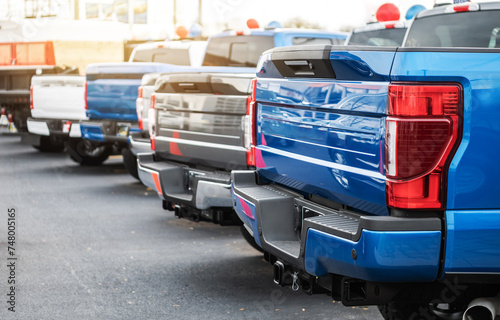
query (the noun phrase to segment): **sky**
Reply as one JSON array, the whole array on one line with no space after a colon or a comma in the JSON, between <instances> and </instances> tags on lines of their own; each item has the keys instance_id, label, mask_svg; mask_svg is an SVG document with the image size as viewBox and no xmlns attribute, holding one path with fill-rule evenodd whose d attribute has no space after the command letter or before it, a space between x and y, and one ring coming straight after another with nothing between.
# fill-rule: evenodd
<instances>
[{"instance_id":1,"label":"sky","mask_svg":"<svg viewBox=\"0 0 500 320\"><path fill-rule=\"evenodd\" d=\"M204 0L203 9L203 20L217 21L220 25L225 23L231 28L237 29L245 27L246 19L254 18L263 26L274 20L283 22L293 17L300 17L307 21L316 23L328 30L334 31L344 26L360 26L373 19L374 14L379 6L388 2L395 4L400 10L403 19L407 10L417 3L431 9L434 4L434 0L398 0L394 1L374 0L299 0ZM197 5L197 0L183 0L178 15L179 23L189 25L197 16L197 12L193 12L192 7Z\"/></svg>"},{"instance_id":2,"label":"sky","mask_svg":"<svg viewBox=\"0 0 500 320\"><path fill-rule=\"evenodd\" d=\"M262 28L272 21L283 23L292 18L297 17L320 26L323 29L331 31L347 30L374 21L375 12L380 5L390 2L396 5L400 10L402 20L410 6L420 4L429 9L433 7L435 0L395 0L391 1L383 0L201 0L202 6L202 32L204 36L209 36L227 29L241 30L246 28L246 21L251 18L256 19ZM179 26L183 26L189 29L198 19L198 4L200 0L177 0L177 25L173 24L173 14L174 0L129 0L138 3L147 1L147 25L136 25L129 27L116 25L114 32L110 26L95 34L78 29L69 23L67 28L57 24L49 28L48 23L34 19L24 20L23 33L24 38L25 29L35 29L39 31L36 35L26 40L41 40L45 37L63 40L98 36L104 39L147 39L176 38L175 29ZM58 7L58 17L62 21L68 21L74 17L73 8L74 3L80 3L80 17L84 19L87 5L95 7L100 2L102 6L113 4L116 0L52 0L40 0L40 3L62 4ZM6 7L20 14L19 20L23 18L22 0L0 0L0 26L3 19L9 19ZM442 2L447 0L436 0Z\"/></svg>"}]
</instances>

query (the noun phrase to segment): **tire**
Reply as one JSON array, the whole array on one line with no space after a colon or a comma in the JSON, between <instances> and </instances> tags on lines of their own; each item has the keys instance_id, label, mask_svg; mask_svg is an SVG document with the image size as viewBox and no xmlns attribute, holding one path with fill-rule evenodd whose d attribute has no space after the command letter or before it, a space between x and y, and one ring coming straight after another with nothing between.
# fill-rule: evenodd
<instances>
[{"instance_id":1,"label":"tire","mask_svg":"<svg viewBox=\"0 0 500 320\"><path fill-rule=\"evenodd\" d=\"M98 165L102 163L108 158L112 151L111 146L101 146L95 147L88 141L81 139L71 139L66 143L66 148L67 152L72 160L82 165L87 166L93 166Z\"/></svg>"},{"instance_id":2,"label":"tire","mask_svg":"<svg viewBox=\"0 0 500 320\"><path fill-rule=\"evenodd\" d=\"M241 226L240 227L240 231L242 235L249 245L253 247L255 249L261 252L263 252L263 250L256 242L254 238L243 225Z\"/></svg>"},{"instance_id":3,"label":"tire","mask_svg":"<svg viewBox=\"0 0 500 320\"><path fill-rule=\"evenodd\" d=\"M386 320L457 320L462 319L463 313L464 310L454 310L450 311L444 310L440 310L437 305L427 304L416 304L396 302L392 302L386 305L380 305L378 308L382 316Z\"/></svg>"},{"instance_id":4,"label":"tire","mask_svg":"<svg viewBox=\"0 0 500 320\"><path fill-rule=\"evenodd\" d=\"M64 142L60 139L58 139L53 136L41 136L40 138L40 142L38 146L32 146L42 152L61 152L64 148Z\"/></svg>"},{"instance_id":5,"label":"tire","mask_svg":"<svg viewBox=\"0 0 500 320\"><path fill-rule=\"evenodd\" d=\"M137 158L132 152L129 148L125 148L123 149L122 150L123 162L126 169L135 179L139 180L138 170L137 163Z\"/></svg>"}]
</instances>

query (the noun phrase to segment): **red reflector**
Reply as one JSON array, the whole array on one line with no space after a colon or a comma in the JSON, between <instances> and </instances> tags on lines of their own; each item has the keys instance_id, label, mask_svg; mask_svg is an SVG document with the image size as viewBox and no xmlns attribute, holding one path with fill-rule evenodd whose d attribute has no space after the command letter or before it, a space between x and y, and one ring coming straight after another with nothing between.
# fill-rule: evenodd
<instances>
[{"instance_id":1,"label":"red reflector","mask_svg":"<svg viewBox=\"0 0 500 320\"><path fill-rule=\"evenodd\" d=\"M151 150L155 151L155 140L154 136L151 136L150 138L151 146Z\"/></svg>"},{"instance_id":2,"label":"red reflector","mask_svg":"<svg viewBox=\"0 0 500 320\"><path fill-rule=\"evenodd\" d=\"M65 133L69 133L71 128L71 121L66 121L64 125L63 126L63 132Z\"/></svg>"},{"instance_id":3,"label":"red reflector","mask_svg":"<svg viewBox=\"0 0 500 320\"><path fill-rule=\"evenodd\" d=\"M33 109L34 108L33 99L34 101L33 94L33 86L30 86L30 109Z\"/></svg>"},{"instance_id":4,"label":"red reflector","mask_svg":"<svg viewBox=\"0 0 500 320\"><path fill-rule=\"evenodd\" d=\"M388 116L386 122L385 149L385 159L387 204L392 207L411 209L443 209L445 205L446 175L449 163L459 142L460 126L459 118L462 108L462 88L456 84L443 85L421 84L423 85L394 84L389 86L388 101Z\"/></svg>"},{"instance_id":5,"label":"red reflector","mask_svg":"<svg viewBox=\"0 0 500 320\"><path fill-rule=\"evenodd\" d=\"M138 88L138 98L143 98L143 88L144 87L140 86Z\"/></svg>"},{"instance_id":6,"label":"red reflector","mask_svg":"<svg viewBox=\"0 0 500 320\"><path fill-rule=\"evenodd\" d=\"M244 31L236 31L236 35L239 36L243 36L244 35Z\"/></svg>"},{"instance_id":7,"label":"red reflector","mask_svg":"<svg viewBox=\"0 0 500 320\"><path fill-rule=\"evenodd\" d=\"M391 29L395 28L396 24L386 24L385 27L387 29Z\"/></svg>"},{"instance_id":8,"label":"red reflector","mask_svg":"<svg viewBox=\"0 0 500 320\"><path fill-rule=\"evenodd\" d=\"M139 125L139 129L142 130L143 130L143 120L141 119L138 120Z\"/></svg>"},{"instance_id":9,"label":"red reflector","mask_svg":"<svg viewBox=\"0 0 500 320\"><path fill-rule=\"evenodd\" d=\"M453 9L455 12L465 12L469 11L469 6L468 4L466 5L454 6Z\"/></svg>"},{"instance_id":10,"label":"red reflector","mask_svg":"<svg viewBox=\"0 0 500 320\"><path fill-rule=\"evenodd\" d=\"M161 194L162 196L162 191L159 177L159 173L155 172L152 172L152 176L155 186L156 190L160 196Z\"/></svg>"}]
</instances>

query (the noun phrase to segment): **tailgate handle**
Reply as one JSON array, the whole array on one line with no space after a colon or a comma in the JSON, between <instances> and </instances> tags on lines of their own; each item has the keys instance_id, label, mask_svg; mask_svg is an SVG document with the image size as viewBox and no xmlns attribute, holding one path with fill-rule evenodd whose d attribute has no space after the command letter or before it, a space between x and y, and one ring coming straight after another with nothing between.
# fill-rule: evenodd
<instances>
[{"instance_id":1,"label":"tailgate handle","mask_svg":"<svg viewBox=\"0 0 500 320\"><path fill-rule=\"evenodd\" d=\"M178 87L182 92L187 93L196 93L200 92L200 91L196 83L189 83L185 82L183 83L179 82L181 83L177 83Z\"/></svg>"},{"instance_id":2,"label":"tailgate handle","mask_svg":"<svg viewBox=\"0 0 500 320\"><path fill-rule=\"evenodd\" d=\"M306 60L287 60L289 61L284 61L284 64L291 69L295 76L314 76L315 74L313 70L314 70L314 68L313 64Z\"/></svg>"}]
</instances>

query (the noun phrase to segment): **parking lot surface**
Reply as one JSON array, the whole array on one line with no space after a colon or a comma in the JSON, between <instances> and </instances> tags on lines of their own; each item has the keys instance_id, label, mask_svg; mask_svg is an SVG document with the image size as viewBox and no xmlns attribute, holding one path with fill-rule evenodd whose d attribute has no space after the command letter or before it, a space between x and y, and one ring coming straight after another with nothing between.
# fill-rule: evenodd
<instances>
[{"instance_id":1,"label":"parking lot surface","mask_svg":"<svg viewBox=\"0 0 500 320\"><path fill-rule=\"evenodd\" d=\"M113 157L98 167L82 167L73 162L65 153L42 153L30 146L22 145L18 136L0 135L0 284L0 319L271 319L382 319L376 308L346 308L326 295L308 295L275 285L272 280L272 266L263 260L262 254L250 247L240 235L238 227L222 227L207 223L196 223L175 218L172 212L164 211L156 194L131 177L123 167L121 157ZM7 212L11 207L16 209L15 274L15 312L8 311L7 299L11 285L7 283L10 272L8 266Z\"/></svg>"}]
</instances>

